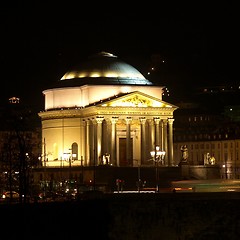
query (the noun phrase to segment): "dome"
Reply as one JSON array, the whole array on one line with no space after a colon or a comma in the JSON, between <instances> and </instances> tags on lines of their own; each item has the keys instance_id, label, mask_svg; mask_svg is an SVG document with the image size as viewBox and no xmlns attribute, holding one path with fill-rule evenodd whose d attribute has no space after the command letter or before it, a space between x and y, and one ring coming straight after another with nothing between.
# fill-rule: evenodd
<instances>
[{"instance_id":1,"label":"dome","mask_svg":"<svg viewBox=\"0 0 240 240\"><path fill-rule=\"evenodd\" d=\"M137 85L152 85L152 83L143 76L137 69L130 65L118 59L118 57L110 53L106 52L100 52L100 53L93 55L88 58L86 62L81 63L81 65L74 68L69 71L62 77L60 81L64 81L65 84L74 82L82 85L85 84L109 84Z\"/></svg>"}]
</instances>

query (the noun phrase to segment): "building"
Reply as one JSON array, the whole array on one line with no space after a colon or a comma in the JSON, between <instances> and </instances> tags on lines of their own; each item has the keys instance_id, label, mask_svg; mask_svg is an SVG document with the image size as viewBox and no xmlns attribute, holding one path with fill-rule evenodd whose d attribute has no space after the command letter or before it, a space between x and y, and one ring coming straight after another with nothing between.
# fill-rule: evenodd
<instances>
[{"instance_id":1,"label":"building","mask_svg":"<svg viewBox=\"0 0 240 240\"><path fill-rule=\"evenodd\" d=\"M95 177L92 167L99 167L124 168L153 167L157 164L170 167L179 164L174 162L173 149L173 132L174 112L178 107L161 99L165 86L154 84L144 77L137 69L121 60L116 56L107 52L101 52L89 57L86 61L71 69L52 87L43 91L45 102L45 107L44 111L39 112L42 128L42 164L44 171L40 169L35 169L34 181L61 182L65 179L79 179L83 182L91 182ZM85 173L83 178L83 168Z\"/></svg>"},{"instance_id":2,"label":"building","mask_svg":"<svg viewBox=\"0 0 240 240\"><path fill-rule=\"evenodd\" d=\"M150 152L158 145L161 151L166 152L164 166L175 166L173 154L173 114L177 107L162 100L162 94L164 86L158 86L154 85L143 76L140 72L130 65L118 59L118 57L110 53L105 52L101 52L88 58L87 61L66 73L53 88L42 91L45 97L45 110L39 113L42 124L43 154L43 161L46 167L63 167L67 165L76 166L82 165L86 166L107 164L120 167L125 166L154 165L153 161L149 161L151 158Z\"/></svg>"},{"instance_id":3,"label":"building","mask_svg":"<svg viewBox=\"0 0 240 240\"><path fill-rule=\"evenodd\" d=\"M175 118L174 129L174 153L175 159L181 159L180 147L186 145L188 149L188 163L192 166L205 166L214 164L220 167L221 178L228 179L240 179L240 139L239 104L239 87L230 87L219 86L208 88L204 87L202 91L198 91L195 95L195 99L190 102L180 103L177 104L179 108L174 113Z\"/></svg>"}]
</instances>

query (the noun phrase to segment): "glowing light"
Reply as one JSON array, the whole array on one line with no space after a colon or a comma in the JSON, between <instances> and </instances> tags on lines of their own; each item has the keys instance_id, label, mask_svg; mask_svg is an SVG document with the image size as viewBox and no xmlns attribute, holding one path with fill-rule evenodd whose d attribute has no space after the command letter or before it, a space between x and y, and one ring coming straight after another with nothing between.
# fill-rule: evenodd
<instances>
[{"instance_id":1,"label":"glowing light","mask_svg":"<svg viewBox=\"0 0 240 240\"><path fill-rule=\"evenodd\" d=\"M68 74L61 79L62 80L67 79L71 79L75 78L75 74L71 73L72 74Z\"/></svg>"},{"instance_id":2,"label":"glowing light","mask_svg":"<svg viewBox=\"0 0 240 240\"><path fill-rule=\"evenodd\" d=\"M118 74L116 73L111 72L113 73L107 73L106 72L105 77L113 77L111 78L115 77L118 77Z\"/></svg>"},{"instance_id":3,"label":"glowing light","mask_svg":"<svg viewBox=\"0 0 240 240\"><path fill-rule=\"evenodd\" d=\"M102 76L98 73L93 73L89 76L92 77L99 77Z\"/></svg>"},{"instance_id":4,"label":"glowing light","mask_svg":"<svg viewBox=\"0 0 240 240\"><path fill-rule=\"evenodd\" d=\"M63 153L62 156L63 160L68 160L70 155L70 153Z\"/></svg>"},{"instance_id":5,"label":"glowing light","mask_svg":"<svg viewBox=\"0 0 240 240\"><path fill-rule=\"evenodd\" d=\"M12 103L19 103L19 101L20 99L16 97L11 97L13 98L9 98L9 102Z\"/></svg>"},{"instance_id":6,"label":"glowing light","mask_svg":"<svg viewBox=\"0 0 240 240\"><path fill-rule=\"evenodd\" d=\"M77 78L92 77L102 77L115 78L119 78L136 79L143 79L142 75L141 74L133 73L123 74L119 72L115 71L117 72L102 72L104 73L98 72L80 72L82 73L74 72L68 73L64 75L61 79L62 80Z\"/></svg>"},{"instance_id":7,"label":"glowing light","mask_svg":"<svg viewBox=\"0 0 240 240\"><path fill-rule=\"evenodd\" d=\"M87 76L87 74L86 73L82 73L78 75L78 78L83 78Z\"/></svg>"}]
</instances>

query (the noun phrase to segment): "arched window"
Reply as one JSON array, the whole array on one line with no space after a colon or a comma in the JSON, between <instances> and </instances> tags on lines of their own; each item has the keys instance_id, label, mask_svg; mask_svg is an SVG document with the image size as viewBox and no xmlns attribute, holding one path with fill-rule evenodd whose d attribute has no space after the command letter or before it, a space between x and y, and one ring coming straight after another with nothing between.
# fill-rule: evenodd
<instances>
[{"instance_id":1,"label":"arched window","mask_svg":"<svg viewBox=\"0 0 240 240\"><path fill-rule=\"evenodd\" d=\"M77 160L78 158L78 145L75 141L72 145L72 149L71 147L72 151L72 160Z\"/></svg>"}]
</instances>

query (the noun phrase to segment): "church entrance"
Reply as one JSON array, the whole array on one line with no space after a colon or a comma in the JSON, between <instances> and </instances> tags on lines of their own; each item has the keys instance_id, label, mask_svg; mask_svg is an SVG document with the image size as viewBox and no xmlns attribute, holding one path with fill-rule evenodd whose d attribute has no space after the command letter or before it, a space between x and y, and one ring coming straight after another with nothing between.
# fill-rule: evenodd
<instances>
[{"instance_id":1,"label":"church entrance","mask_svg":"<svg viewBox=\"0 0 240 240\"><path fill-rule=\"evenodd\" d=\"M126 138L119 138L119 166L123 167L124 166L133 166L133 140L131 137L130 148L130 159L127 159L127 155L126 148L127 150L126 142Z\"/></svg>"}]
</instances>

